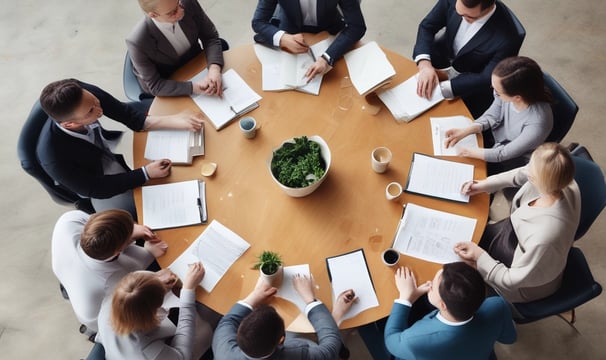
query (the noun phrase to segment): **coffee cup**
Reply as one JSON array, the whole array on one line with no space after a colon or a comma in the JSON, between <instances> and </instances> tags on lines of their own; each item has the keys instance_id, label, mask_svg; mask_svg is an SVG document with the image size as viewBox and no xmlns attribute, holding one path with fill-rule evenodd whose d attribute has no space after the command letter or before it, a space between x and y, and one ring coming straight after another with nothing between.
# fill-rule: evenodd
<instances>
[{"instance_id":1,"label":"coffee cup","mask_svg":"<svg viewBox=\"0 0 606 360\"><path fill-rule=\"evenodd\" d=\"M398 250L391 248L387 248L389 249L384 250L381 256L381 258L384 264L390 267L396 266L398 263L400 258L400 254Z\"/></svg>"},{"instance_id":2,"label":"coffee cup","mask_svg":"<svg viewBox=\"0 0 606 360\"><path fill-rule=\"evenodd\" d=\"M252 117L243 117L239 122L239 126L245 138L251 139L255 137L256 133L256 120Z\"/></svg>"},{"instance_id":3,"label":"coffee cup","mask_svg":"<svg viewBox=\"0 0 606 360\"><path fill-rule=\"evenodd\" d=\"M378 173L384 173L387 169L388 165L392 158L392 154L390 150L386 147L377 147L372 151L371 156L371 165L373 170Z\"/></svg>"},{"instance_id":4,"label":"coffee cup","mask_svg":"<svg viewBox=\"0 0 606 360\"><path fill-rule=\"evenodd\" d=\"M402 185L397 182L391 182L386 186L385 193L387 200L394 200L398 199L401 195L403 191Z\"/></svg>"}]
</instances>

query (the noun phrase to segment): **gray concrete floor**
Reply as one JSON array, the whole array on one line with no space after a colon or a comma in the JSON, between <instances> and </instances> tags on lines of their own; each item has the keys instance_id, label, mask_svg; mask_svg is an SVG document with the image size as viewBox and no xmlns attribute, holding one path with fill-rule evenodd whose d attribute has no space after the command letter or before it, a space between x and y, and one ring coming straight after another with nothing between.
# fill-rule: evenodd
<instances>
[{"instance_id":1,"label":"gray concrete floor","mask_svg":"<svg viewBox=\"0 0 606 360\"><path fill-rule=\"evenodd\" d=\"M0 288L0 359L42 358L51 359L77 359L85 357L91 345L77 332L78 324L69 304L61 298L50 264L50 236L55 221L67 208L54 204L40 186L20 169L15 150L20 128L42 87L51 81L72 76L96 84L118 97L125 100L122 88L122 68L125 49L124 38L142 15L135 0L75 1L22 1L3 1L0 20L0 132L7 141L0 144L1 193L2 203L0 218L4 235L0 257L3 279ZM513 9L526 27L527 37L520 54L532 57L570 92L580 106L577 121L563 142L577 141L587 145L599 164L606 167L606 130L602 124L606 106L600 96L606 93L604 70L606 41L603 35L606 31L606 5L602 2L583 0L571 2L510 0L506 3ZM606 348L602 342L606 334L606 297L602 296L578 309L578 332L556 317L518 327L518 341L512 346L497 345L497 353L501 359L591 359L606 358ZM417 24L435 1L364 0L362 4L368 28L365 40L374 40L407 56L412 53ZM221 34L233 46L251 43L250 19L257 3L253 0L200 0L201 4L215 23ZM600 241L606 234L606 217L602 215L583 239L576 244L584 250L597 280L606 286L606 245ZM369 359L354 331L346 335L346 341L352 347L353 359ZM123 152L130 153L130 139L126 137L122 145Z\"/></svg>"}]
</instances>

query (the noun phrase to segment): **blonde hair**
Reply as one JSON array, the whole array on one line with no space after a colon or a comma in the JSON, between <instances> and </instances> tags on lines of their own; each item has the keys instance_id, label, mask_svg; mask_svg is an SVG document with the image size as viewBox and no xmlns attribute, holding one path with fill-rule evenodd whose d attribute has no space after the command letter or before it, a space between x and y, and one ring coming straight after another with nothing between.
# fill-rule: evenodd
<instances>
[{"instance_id":1,"label":"blonde hair","mask_svg":"<svg viewBox=\"0 0 606 360\"><path fill-rule=\"evenodd\" d=\"M113 293L111 308L111 324L117 335L127 335L137 331L148 331L158 327L160 322L156 315L157 311L162 305L164 297L166 291L162 283L155 273L146 271L138 271L126 275L118 284Z\"/></svg>"},{"instance_id":2,"label":"blonde hair","mask_svg":"<svg viewBox=\"0 0 606 360\"><path fill-rule=\"evenodd\" d=\"M103 260L107 259L113 255L127 243L131 238L133 230L134 222L130 213L124 210L116 209L112 209L92 214L84 227L80 240L80 244L84 252L89 256L98 260Z\"/></svg>"},{"instance_id":3,"label":"blonde hair","mask_svg":"<svg viewBox=\"0 0 606 360\"><path fill-rule=\"evenodd\" d=\"M540 145L532 154L529 164L532 168L536 186L541 188L541 190L548 194L556 194L567 186L573 181L575 169L570 154L567 149L558 143L551 142Z\"/></svg>"},{"instance_id":4,"label":"blonde hair","mask_svg":"<svg viewBox=\"0 0 606 360\"><path fill-rule=\"evenodd\" d=\"M159 0L138 0L139 4L141 8L146 14L151 12L155 12L155 10L157 6Z\"/></svg>"}]
</instances>

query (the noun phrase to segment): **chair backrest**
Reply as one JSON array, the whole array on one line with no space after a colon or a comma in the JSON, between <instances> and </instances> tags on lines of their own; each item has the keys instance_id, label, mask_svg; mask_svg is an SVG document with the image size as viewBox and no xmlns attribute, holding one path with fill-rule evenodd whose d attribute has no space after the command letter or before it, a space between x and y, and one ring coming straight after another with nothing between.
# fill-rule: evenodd
<instances>
[{"instance_id":1,"label":"chair backrest","mask_svg":"<svg viewBox=\"0 0 606 360\"><path fill-rule=\"evenodd\" d=\"M46 190L54 201L60 204L74 204L83 199L80 196L55 182L45 171L40 164L36 154L36 149L41 131L47 122L52 121L44 111L38 101L36 101L22 129L18 141L17 150L21 166L26 172L37 180Z\"/></svg>"},{"instance_id":2,"label":"chair backrest","mask_svg":"<svg viewBox=\"0 0 606 360\"><path fill-rule=\"evenodd\" d=\"M526 323L538 320L550 316L559 314L573 309L585 303L601 294L602 290L602 286L595 281L582 251L576 247L572 247L569 252L565 269L563 274L562 285L555 293L543 299L538 300L526 303L514 303L515 309L522 318L515 318L516 323Z\"/></svg>"},{"instance_id":3,"label":"chair backrest","mask_svg":"<svg viewBox=\"0 0 606 360\"><path fill-rule=\"evenodd\" d=\"M551 92L553 99L551 106L553 114L553 128L546 140L546 142L560 142L569 131L574 121L579 108L577 104L561 85L548 73L544 72L544 79L545 85Z\"/></svg>"},{"instance_id":4,"label":"chair backrest","mask_svg":"<svg viewBox=\"0 0 606 360\"><path fill-rule=\"evenodd\" d=\"M128 99L134 102L137 102L141 100L140 96L144 93L142 89L134 72L134 68L128 50L125 55L123 71L123 85L125 94Z\"/></svg>"},{"instance_id":5,"label":"chair backrest","mask_svg":"<svg viewBox=\"0 0 606 360\"><path fill-rule=\"evenodd\" d=\"M91 350L86 358L86 360L104 360L105 358L105 351L103 346L99 343L95 342Z\"/></svg>"},{"instance_id":6,"label":"chair backrest","mask_svg":"<svg viewBox=\"0 0 606 360\"><path fill-rule=\"evenodd\" d=\"M516 54L518 53L524 40L526 35L526 31L520 20L517 17L510 8L507 7L503 2L499 1L500 5L508 12L511 18L512 22L516 29L516 32L518 41L518 45L516 50Z\"/></svg>"},{"instance_id":7,"label":"chair backrest","mask_svg":"<svg viewBox=\"0 0 606 360\"><path fill-rule=\"evenodd\" d=\"M588 230L599 215L606 205L606 184L603 172L599 166L594 162L586 158L579 156L571 156L575 165L575 181L578 183L581 195L581 211L580 222L575 235L575 240L581 238Z\"/></svg>"}]
</instances>

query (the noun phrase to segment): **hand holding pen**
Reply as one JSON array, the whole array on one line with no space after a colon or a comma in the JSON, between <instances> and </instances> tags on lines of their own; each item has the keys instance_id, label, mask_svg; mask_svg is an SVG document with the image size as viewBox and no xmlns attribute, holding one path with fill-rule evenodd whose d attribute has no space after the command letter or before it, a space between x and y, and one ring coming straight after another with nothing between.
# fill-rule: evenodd
<instances>
[{"instance_id":1,"label":"hand holding pen","mask_svg":"<svg viewBox=\"0 0 606 360\"><path fill-rule=\"evenodd\" d=\"M171 166L171 161L168 159L164 159L160 160L157 160L150 163L145 166L145 171L146 169L147 174L150 179L161 178L168 176L170 174Z\"/></svg>"}]
</instances>

